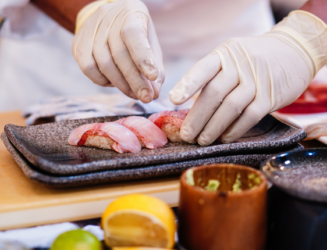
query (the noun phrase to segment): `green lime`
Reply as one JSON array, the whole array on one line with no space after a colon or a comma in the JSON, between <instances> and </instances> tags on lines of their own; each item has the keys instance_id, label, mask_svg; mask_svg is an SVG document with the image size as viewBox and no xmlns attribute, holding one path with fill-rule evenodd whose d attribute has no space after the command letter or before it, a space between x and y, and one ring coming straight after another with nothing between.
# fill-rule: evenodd
<instances>
[{"instance_id":1,"label":"green lime","mask_svg":"<svg viewBox=\"0 0 327 250\"><path fill-rule=\"evenodd\" d=\"M79 229L75 230L68 231L58 236L53 243L50 249L51 250L100 250L102 249L101 242L92 234L90 232Z\"/></svg>"}]
</instances>

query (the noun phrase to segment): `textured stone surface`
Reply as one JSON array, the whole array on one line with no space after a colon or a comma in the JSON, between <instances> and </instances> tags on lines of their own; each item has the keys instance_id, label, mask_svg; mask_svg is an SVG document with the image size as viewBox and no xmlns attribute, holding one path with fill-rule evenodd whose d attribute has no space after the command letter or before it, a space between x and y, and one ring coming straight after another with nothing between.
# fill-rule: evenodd
<instances>
[{"instance_id":1,"label":"textured stone surface","mask_svg":"<svg viewBox=\"0 0 327 250\"><path fill-rule=\"evenodd\" d=\"M73 129L84 124L98 122L113 121L121 118L122 116L76 120L67 121L26 127L22 127L14 125L5 125L5 132L11 142L24 156L30 162L38 168L48 173L60 175L66 175L86 173L107 170L119 169L165 163L183 161L207 157L266 152L279 150L296 144L306 136L305 131L291 127L280 122L268 114L258 125L253 128L243 137L234 143L224 144L215 143L209 146L202 147L198 145L194 145L183 143L168 143L165 147L153 150L145 149L136 154L127 153L123 154L119 154L113 151L87 147L70 146L67 141L68 137Z\"/></svg>"},{"instance_id":2,"label":"textured stone surface","mask_svg":"<svg viewBox=\"0 0 327 250\"><path fill-rule=\"evenodd\" d=\"M66 187L83 186L104 183L110 183L122 181L143 179L167 176L178 175L187 168L191 167L216 163L230 163L241 164L259 168L260 163L273 155L270 153L255 154L243 155L234 155L213 157L202 159L193 160L149 166L118 170L109 170L105 171L69 176L59 176L49 175L36 170L34 166L25 159L22 155L10 142L4 133L0 136L5 145L26 176L29 178L45 184L56 187ZM303 147L300 145L296 145L285 150L297 150Z\"/></svg>"},{"instance_id":3,"label":"textured stone surface","mask_svg":"<svg viewBox=\"0 0 327 250\"><path fill-rule=\"evenodd\" d=\"M315 149L305 149L278 155L273 157L263 164L261 168L263 172L272 183L284 191L297 197L314 201L327 202L327 148L317 148Z\"/></svg>"}]
</instances>

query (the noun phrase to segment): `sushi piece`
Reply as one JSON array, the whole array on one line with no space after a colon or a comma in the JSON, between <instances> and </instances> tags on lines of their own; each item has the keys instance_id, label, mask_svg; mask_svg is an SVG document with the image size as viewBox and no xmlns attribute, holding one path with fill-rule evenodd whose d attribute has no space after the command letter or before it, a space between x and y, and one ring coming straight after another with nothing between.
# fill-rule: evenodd
<instances>
[{"instance_id":1,"label":"sushi piece","mask_svg":"<svg viewBox=\"0 0 327 250\"><path fill-rule=\"evenodd\" d=\"M111 149L119 153L131 152L132 153L137 153L141 151L141 147L140 143L138 139L134 133L124 126L118 123L114 122L108 122L102 123L88 124L81 126L72 131L72 132L68 139L68 143L71 145L85 146L102 148L103 149Z\"/></svg>"},{"instance_id":2,"label":"sushi piece","mask_svg":"<svg viewBox=\"0 0 327 250\"><path fill-rule=\"evenodd\" d=\"M130 117L119 119L121 120L116 121L116 122L121 124L126 127L134 133L138 138L142 146L151 149L163 147L168 141L165 133L150 121L147 119L143 117L137 116L130 116Z\"/></svg>"},{"instance_id":3,"label":"sushi piece","mask_svg":"<svg viewBox=\"0 0 327 250\"><path fill-rule=\"evenodd\" d=\"M161 129L166 135L170 141L175 142L183 142L182 138L180 136L180 129L181 127L183 122L187 115L189 110L180 110L178 111L164 111L151 115L148 119L151 121Z\"/></svg>"},{"instance_id":4,"label":"sushi piece","mask_svg":"<svg viewBox=\"0 0 327 250\"><path fill-rule=\"evenodd\" d=\"M71 145L78 145L78 144L81 139L83 135L86 131L93 130L93 128L99 123L92 123L94 124L89 124L83 125L73 130L68 139L68 143Z\"/></svg>"}]
</instances>

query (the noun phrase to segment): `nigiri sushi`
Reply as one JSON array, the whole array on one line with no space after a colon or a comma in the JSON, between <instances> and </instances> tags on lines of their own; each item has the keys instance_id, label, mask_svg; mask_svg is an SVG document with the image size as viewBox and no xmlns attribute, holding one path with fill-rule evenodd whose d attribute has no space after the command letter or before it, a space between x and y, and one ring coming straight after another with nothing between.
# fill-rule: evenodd
<instances>
[{"instance_id":1,"label":"nigiri sushi","mask_svg":"<svg viewBox=\"0 0 327 250\"><path fill-rule=\"evenodd\" d=\"M138 139L134 133L124 126L116 122L107 122L105 123L101 123L87 124L79 127L72 131L68 139L68 143L71 145L85 146L96 147L104 149L110 149L114 150L119 153L129 152L133 153L137 153L141 151L141 145Z\"/></svg>"},{"instance_id":2,"label":"nigiri sushi","mask_svg":"<svg viewBox=\"0 0 327 250\"><path fill-rule=\"evenodd\" d=\"M130 117L119 119L121 120L116 121L116 122L121 124L126 127L134 133L138 138L142 146L151 149L163 147L168 141L165 133L150 121L147 119L143 117L137 116L130 116Z\"/></svg>"},{"instance_id":3,"label":"nigiri sushi","mask_svg":"<svg viewBox=\"0 0 327 250\"><path fill-rule=\"evenodd\" d=\"M181 137L180 136L180 129L181 127L183 122L187 115L189 110L180 110L178 111L164 111L151 115L148 119L160 128L166 135L170 141L175 142L181 142L183 141Z\"/></svg>"}]
</instances>

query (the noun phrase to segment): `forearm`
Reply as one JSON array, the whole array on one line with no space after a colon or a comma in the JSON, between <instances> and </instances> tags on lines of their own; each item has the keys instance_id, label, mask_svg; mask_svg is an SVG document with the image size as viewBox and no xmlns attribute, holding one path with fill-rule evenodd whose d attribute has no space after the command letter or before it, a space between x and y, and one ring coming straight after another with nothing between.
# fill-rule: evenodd
<instances>
[{"instance_id":1,"label":"forearm","mask_svg":"<svg viewBox=\"0 0 327 250\"><path fill-rule=\"evenodd\" d=\"M300 9L311 13L318 17L322 20L327 24L327 1L325 0L310 0L306 2Z\"/></svg>"},{"instance_id":2,"label":"forearm","mask_svg":"<svg viewBox=\"0 0 327 250\"><path fill-rule=\"evenodd\" d=\"M35 5L44 12L56 21L61 25L68 30L73 33L75 29L75 25L76 19L78 13L83 7L91 2L96 1L94 0L31 0L34 5Z\"/></svg>"}]
</instances>

